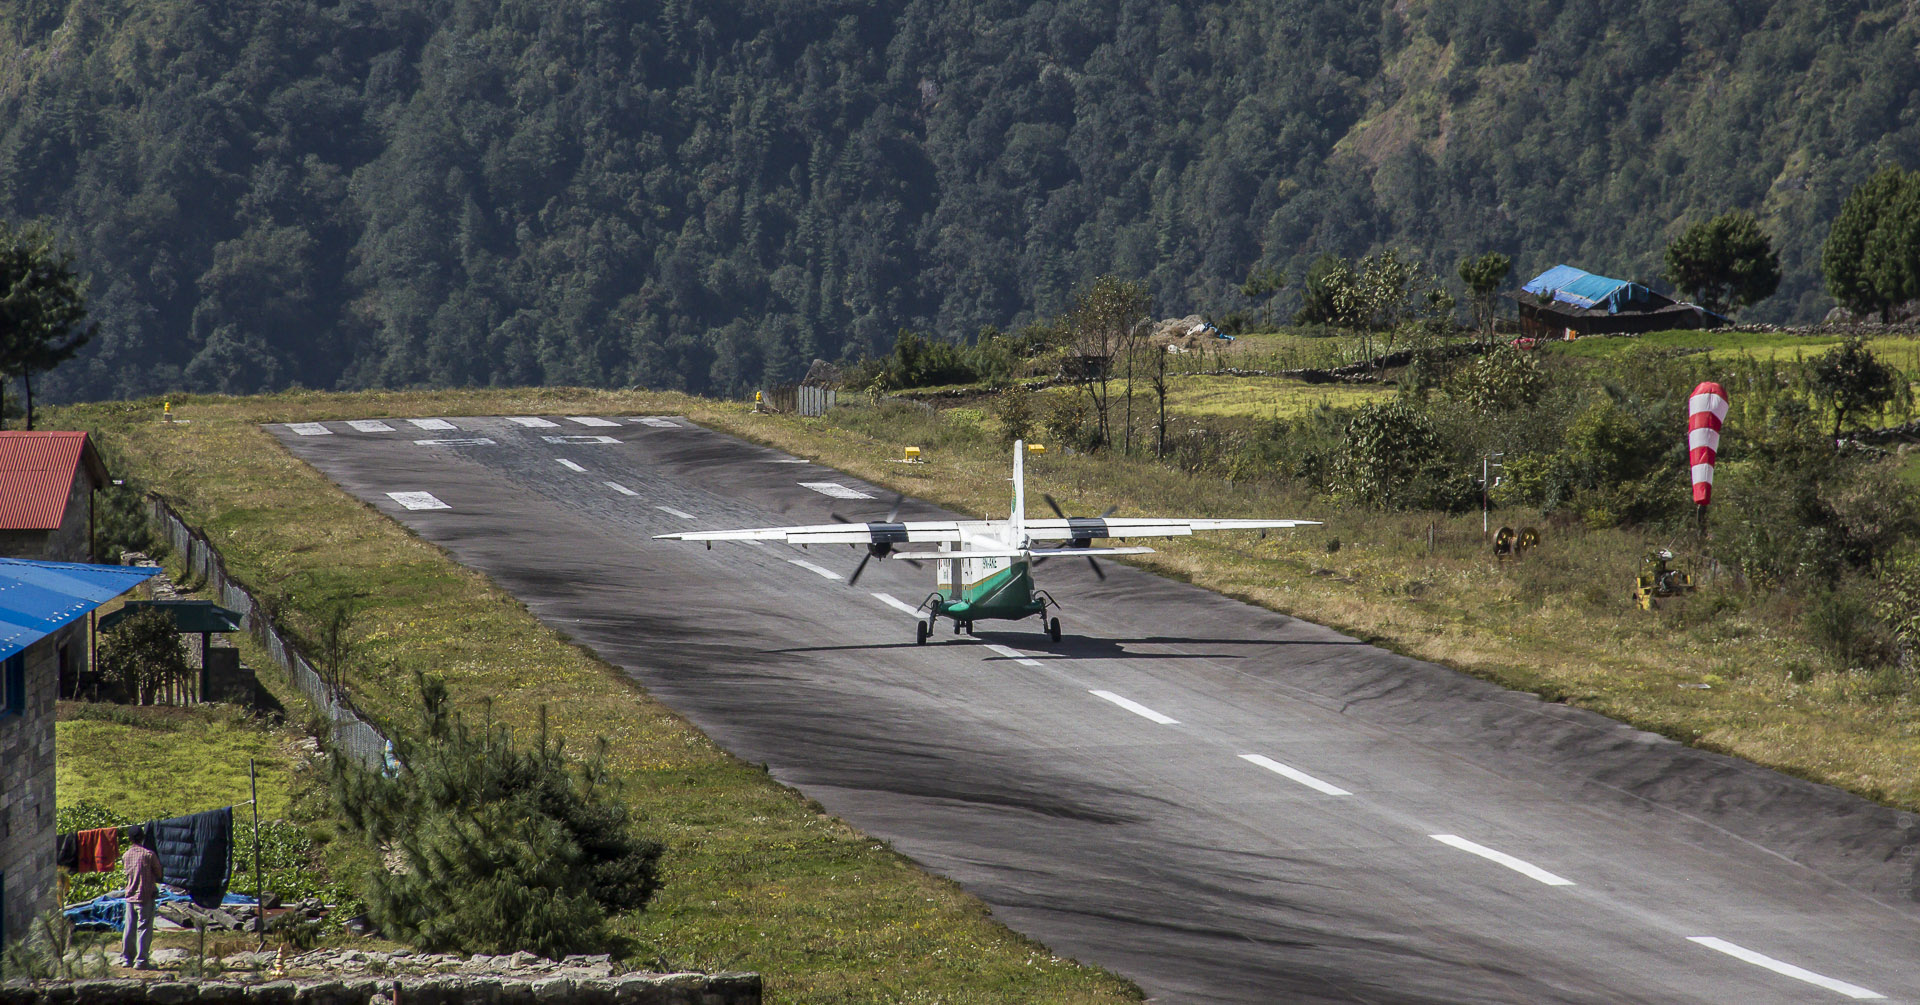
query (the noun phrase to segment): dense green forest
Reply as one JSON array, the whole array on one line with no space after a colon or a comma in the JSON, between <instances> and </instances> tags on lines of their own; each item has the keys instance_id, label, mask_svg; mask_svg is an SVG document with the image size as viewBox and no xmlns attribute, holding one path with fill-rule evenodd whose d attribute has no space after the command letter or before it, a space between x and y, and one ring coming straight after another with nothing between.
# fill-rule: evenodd
<instances>
[{"instance_id":1,"label":"dense green forest","mask_svg":"<svg viewBox=\"0 0 1920 1005\"><path fill-rule=\"evenodd\" d=\"M1426 0L1382 5L1316 0L1176 5L1125 0L730 0L12 0L0 8L0 217L48 219L91 273L96 338L44 383L55 399L201 390L557 382L737 392L805 365L883 350L903 327L955 341L1061 311L1074 284L1105 272L1145 279L1162 314L1246 309L1239 287L1254 267L1279 267L1297 280L1316 255L1399 247L1448 275L1465 254L1504 250L1523 277L1558 262L1657 284L1665 245L1689 224L1729 209L1753 210L1781 253L1781 291L1743 316L1812 321L1826 312L1817 251L1846 192L1880 167L1920 163L1920 17L1905 0Z\"/></svg>"}]
</instances>

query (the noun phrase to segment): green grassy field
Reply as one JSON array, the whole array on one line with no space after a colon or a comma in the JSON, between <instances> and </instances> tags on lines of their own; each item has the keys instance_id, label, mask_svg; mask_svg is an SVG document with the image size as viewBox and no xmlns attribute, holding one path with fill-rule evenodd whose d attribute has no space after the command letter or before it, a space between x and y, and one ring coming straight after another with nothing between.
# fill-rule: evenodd
<instances>
[{"instance_id":1,"label":"green grassy field","mask_svg":"<svg viewBox=\"0 0 1920 1005\"><path fill-rule=\"evenodd\" d=\"M62 702L56 724L56 801L62 808L86 801L105 806L138 820L184 815L243 802L249 798L248 760L257 765L261 819L283 819L288 813L296 757L288 734L266 729L225 707L134 707Z\"/></svg>"},{"instance_id":2,"label":"green grassy field","mask_svg":"<svg viewBox=\"0 0 1920 1005\"><path fill-rule=\"evenodd\" d=\"M677 396L540 389L536 390L338 395L299 392L258 399L176 398L177 423L162 424L158 401L87 405L47 415L47 428L90 428L135 467L131 472L162 492L221 548L232 573L261 595L276 599L291 629L311 635L323 611L343 600L357 606L356 644L346 677L358 700L379 718L408 721L415 670L443 675L466 711L530 730L544 706L555 731L582 750L598 736L610 739L610 766L644 831L667 844L662 889L646 911L615 919L627 959L638 966L754 970L766 975L768 1002L1103 1002L1139 1000L1136 988L1108 974L1064 960L994 922L983 904L771 780L763 769L732 757L614 670L535 621L519 603L293 459L258 424L268 421L479 414L684 413L705 421L745 414L745 408Z\"/></svg>"}]
</instances>

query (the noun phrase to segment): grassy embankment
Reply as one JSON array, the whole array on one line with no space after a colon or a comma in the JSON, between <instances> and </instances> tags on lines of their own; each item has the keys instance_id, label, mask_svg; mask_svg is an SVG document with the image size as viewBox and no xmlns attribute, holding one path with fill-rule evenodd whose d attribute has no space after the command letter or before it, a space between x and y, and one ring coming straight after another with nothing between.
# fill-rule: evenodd
<instances>
[{"instance_id":1,"label":"grassy embankment","mask_svg":"<svg viewBox=\"0 0 1920 1005\"><path fill-rule=\"evenodd\" d=\"M357 605L359 637L347 680L373 714L400 721L410 714L414 670L441 674L473 715L491 697L493 719L530 729L543 705L555 731L583 750L599 735L611 740L612 767L645 832L667 843L663 888L646 911L617 920L634 965L756 970L767 976L769 1002L1000 1001L1092 1002L1137 1000L1138 992L1120 979L1058 958L993 922L982 904L772 782L761 769L734 759L603 663L561 639L480 576L333 487L262 432L259 422L377 416L677 412L719 425L745 409L676 396L557 390L289 395L252 399L174 399L179 424L161 425L158 402L90 404L48 415L46 426L93 429L221 548L237 578L279 601L292 628L310 635L329 604L347 599Z\"/></svg>"}]
</instances>

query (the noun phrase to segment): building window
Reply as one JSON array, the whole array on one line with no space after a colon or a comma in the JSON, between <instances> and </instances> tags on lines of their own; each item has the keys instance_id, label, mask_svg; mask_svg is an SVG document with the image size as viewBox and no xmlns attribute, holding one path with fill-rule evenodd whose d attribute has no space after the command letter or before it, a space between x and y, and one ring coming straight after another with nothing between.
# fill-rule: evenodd
<instances>
[{"instance_id":1,"label":"building window","mask_svg":"<svg viewBox=\"0 0 1920 1005\"><path fill-rule=\"evenodd\" d=\"M0 663L0 718L23 713L26 707L24 653L18 653Z\"/></svg>"}]
</instances>

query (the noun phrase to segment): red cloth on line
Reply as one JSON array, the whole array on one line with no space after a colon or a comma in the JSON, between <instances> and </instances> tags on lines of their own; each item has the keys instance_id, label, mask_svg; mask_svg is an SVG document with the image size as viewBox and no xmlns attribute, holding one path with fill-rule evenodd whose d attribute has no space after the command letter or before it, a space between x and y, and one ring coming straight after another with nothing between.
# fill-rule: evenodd
<instances>
[{"instance_id":1,"label":"red cloth on line","mask_svg":"<svg viewBox=\"0 0 1920 1005\"><path fill-rule=\"evenodd\" d=\"M120 863L117 828L97 828L78 832L79 855L76 872L108 872L117 869Z\"/></svg>"}]
</instances>

